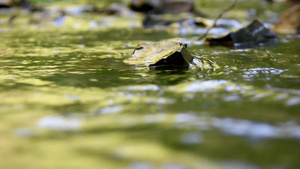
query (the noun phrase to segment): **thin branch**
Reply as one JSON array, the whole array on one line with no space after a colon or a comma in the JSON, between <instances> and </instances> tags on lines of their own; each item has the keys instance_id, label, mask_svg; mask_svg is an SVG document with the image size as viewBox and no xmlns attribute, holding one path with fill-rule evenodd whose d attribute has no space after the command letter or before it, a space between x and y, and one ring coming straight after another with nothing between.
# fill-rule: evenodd
<instances>
[{"instance_id":1,"label":"thin branch","mask_svg":"<svg viewBox=\"0 0 300 169\"><path fill-rule=\"evenodd\" d=\"M223 14L229 11L234 8L238 0L236 0L230 5L232 6L230 6L218 15L216 19L214 21L212 26L208 29L207 30L198 40L201 40L206 37L211 29L216 26L216 24L217 20L221 18Z\"/></svg>"}]
</instances>

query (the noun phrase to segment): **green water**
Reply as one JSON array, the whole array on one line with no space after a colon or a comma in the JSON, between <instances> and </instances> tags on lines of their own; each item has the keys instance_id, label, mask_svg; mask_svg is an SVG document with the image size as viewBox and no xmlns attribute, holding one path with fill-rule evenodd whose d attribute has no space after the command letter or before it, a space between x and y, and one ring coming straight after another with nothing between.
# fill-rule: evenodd
<instances>
[{"instance_id":1,"label":"green water","mask_svg":"<svg viewBox=\"0 0 300 169\"><path fill-rule=\"evenodd\" d=\"M160 31L146 31L137 26L133 28L127 26L126 18L116 20L125 24L117 26L89 28L85 19L96 17L88 15L77 20L68 18L71 26L56 27L52 26L22 25L23 19L17 20L14 28L1 27L0 40L0 102L0 168L7 169L103 169L148 169L152 168L171 169L197 169L201 168L214 169L254 169L259 168L278 169L300 168L299 156L300 146L300 61L299 36L291 36L279 35L279 41L276 46L250 49L231 49L223 47L209 47L201 45L189 45L188 49L195 55L204 57L219 65L218 69L177 71L151 71L142 67L135 67L124 64L123 60L131 55L136 45L143 41L158 41L179 37ZM279 9L278 5L268 7L275 10ZM245 2L241 2L241 8L245 7ZM73 22L81 24L76 28Z\"/></svg>"}]
</instances>

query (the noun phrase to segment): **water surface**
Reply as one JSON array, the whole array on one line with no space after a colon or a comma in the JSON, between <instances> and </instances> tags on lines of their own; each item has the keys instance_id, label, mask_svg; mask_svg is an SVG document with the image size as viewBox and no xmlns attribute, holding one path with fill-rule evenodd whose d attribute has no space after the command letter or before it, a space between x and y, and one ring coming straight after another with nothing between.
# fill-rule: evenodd
<instances>
[{"instance_id":1,"label":"water surface","mask_svg":"<svg viewBox=\"0 0 300 169\"><path fill-rule=\"evenodd\" d=\"M300 85L299 35L290 36L279 35L279 42L274 46L261 47L246 49L231 49L223 47L209 47L201 45L189 45L190 53L210 60L218 65L217 69L177 71L163 70L152 71L142 67L134 67L123 63L123 59L129 57L137 44L143 41L159 41L178 37L167 34L163 31L146 31L138 27L81 28L59 27L52 26L47 28L32 26L27 27L8 29L2 28L0 50L0 101L0 147L0 168L24 169L35 168L45 169L49 168L113 168L140 169L160 168L165 169L184 169L215 168L219 169L260 168L300 168L299 158L300 144ZM275 11L279 6L268 6ZM190 37L179 37L184 39L188 41Z\"/></svg>"}]
</instances>

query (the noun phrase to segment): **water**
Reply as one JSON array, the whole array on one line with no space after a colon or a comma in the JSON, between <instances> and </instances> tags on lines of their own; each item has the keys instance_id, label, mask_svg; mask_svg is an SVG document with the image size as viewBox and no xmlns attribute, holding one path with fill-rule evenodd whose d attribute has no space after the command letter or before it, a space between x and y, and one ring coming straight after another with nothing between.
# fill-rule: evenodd
<instances>
[{"instance_id":1,"label":"water","mask_svg":"<svg viewBox=\"0 0 300 169\"><path fill-rule=\"evenodd\" d=\"M158 168L167 169L187 169L210 168L221 169L300 168L299 155L300 147L300 93L299 36L280 36L276 46L247 49L231 49L223 47L212 48L201 45L189 45L188 49L195 55L205 57L218 65L217 69L177 71L149 70L142 67L133 67L124 63L123 60L131 55L136 45L142 41L157 41L177 37L161 31L146 31L139 28L127 28L123 25L117 28L87 27L81 26L74 28L72 23L70 27L16 26L12 29L2 28L0 50L0 92L0 123L0 168L23 169L38 168L42 169L53 168L105 168L146 169ZM190 37L184 37L183 41L188 41Z\"/></svg>"}]
</instances>

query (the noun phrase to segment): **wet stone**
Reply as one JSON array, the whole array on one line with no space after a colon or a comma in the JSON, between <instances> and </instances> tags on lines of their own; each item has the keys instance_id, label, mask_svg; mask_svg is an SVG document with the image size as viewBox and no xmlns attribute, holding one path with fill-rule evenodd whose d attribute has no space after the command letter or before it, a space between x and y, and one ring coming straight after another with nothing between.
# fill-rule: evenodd
<instances>
[{"instance_id":1,"label":"wet stone","mask_svg":"<svg viewBox=\"0 0 300 169\"><path fill-rule=\"evenodd\" d=\"M276 33L272 31L265 27L264 26L259 20L254 20L254 21L250 23L247 27L241 29L235 32L232 32L227 35L223 37L217 38L207 38L205 43L210 46L216 46L220 45L229 47L242 48L250 48L260 46L271 46L276 44L278 40Z\"/></svg>"}]
</instances>

